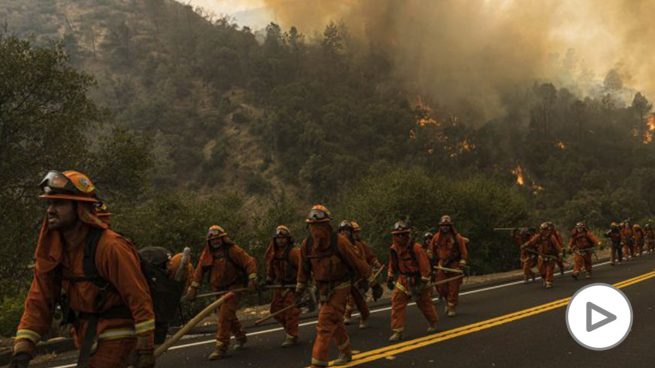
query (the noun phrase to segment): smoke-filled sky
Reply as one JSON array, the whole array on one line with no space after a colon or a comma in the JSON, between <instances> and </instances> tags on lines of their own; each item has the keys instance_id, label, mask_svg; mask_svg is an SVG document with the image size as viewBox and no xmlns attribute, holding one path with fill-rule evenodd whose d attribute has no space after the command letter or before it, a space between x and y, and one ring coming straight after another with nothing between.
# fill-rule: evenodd
<instances>
[{"instance_id":1,"label":"smoke-filled sky","mask_svg":"<svg viewBox=\"0 0 655 368\"><path fill-rule=\"evenodd\" d=\"M552 81L559 86L568 86L583 94L598 93L598 84L610 69L617 69L626 86L643 91L653 100L655 93L655 5L655 1L641 0L563 0L559 1L507 0L255 0L241 1L195 0L190 3L200 5L219 14L233 14L238 20L258 28L272 20L287 28L294 24L306 35L322 29L329 21L343 21L350 31L368 44L372 42L385 47L392 53L398 77L407 83L408 88L447 104L456 104L464 98L482 107L487 117L502 112L501 93L514 86L530 85L534 79Z\"/></svg>"}]
</instances>

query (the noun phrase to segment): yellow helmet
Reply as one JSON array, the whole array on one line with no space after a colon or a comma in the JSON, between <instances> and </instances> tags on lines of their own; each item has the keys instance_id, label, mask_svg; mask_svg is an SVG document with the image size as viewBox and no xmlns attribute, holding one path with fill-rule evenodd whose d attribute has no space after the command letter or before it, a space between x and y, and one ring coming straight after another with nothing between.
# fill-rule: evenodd
<instances>
[{"instance_id":1,"label":"yellow helmet","mask_svg":"<svg viewBox=\"0 0 655 368\"><path fill-rule=\"evenodd\" d=\"M209 227L207 235L207 239L220 238L227 236L227 233L221 226L217 225L213 225Z\"/></svg>"}]
</instances>

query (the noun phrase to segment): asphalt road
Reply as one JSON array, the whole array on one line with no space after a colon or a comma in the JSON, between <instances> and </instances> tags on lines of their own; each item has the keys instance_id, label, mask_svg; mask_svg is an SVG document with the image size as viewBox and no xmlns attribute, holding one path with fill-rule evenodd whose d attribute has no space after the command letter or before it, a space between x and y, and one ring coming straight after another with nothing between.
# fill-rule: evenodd
<instances>
[{"instance_id":1,"label":"asphalt road","mask_svg":"<svg viewBox=\"0 0 655 368\"><path fill-rule=\"evenodd\" d=\"M655 360L655 350L652 342L655 338L655 277L635 278L655 270L655 255L646 255L614 268L606 264L595 267L593 279L575 281L568 274L562 277L556 276L553 289L543 289L540 281L528 285L517 282L466 291L461 297L457 316L453 318L443 317L443 302L437 305L440 316L439 331L431 336L425 333L427 323L416 307L408 307L408 323L404 341L394 344L388 343L390 311L388 307L382 307L373 312L368 330L359 330L355 324L348 327L355 355L349 366L374 367L555 367L559 368L574 367L653 367ZM630 279L634 281L618 285L631 301L634 315L632 331L626 340L616 348L602 352L591 351L581 347L569 335L565 322L566 298L570 297L582 286L597 282L616 284ZM300 326L301 344L291 348L279 348L285 334L274 326L249 331L249 342L245 350L230 353L229 357L219 361L209 362L206 358L213 348L212 336L197 337L184 340L158 360L157 367L179 367L183 366L204 367L304 367L309 365L316 321L307 321ZM72 354L64 354L56 359L36 367L67 367L74 361ZM336 359L337 353L334 347L330 356Z\"/></svg>"}]
</instances>

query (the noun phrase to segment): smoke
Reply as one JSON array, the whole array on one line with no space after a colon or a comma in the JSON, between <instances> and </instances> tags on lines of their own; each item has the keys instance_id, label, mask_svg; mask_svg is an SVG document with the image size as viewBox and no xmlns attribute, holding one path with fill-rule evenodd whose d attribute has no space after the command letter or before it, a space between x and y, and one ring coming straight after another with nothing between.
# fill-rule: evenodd
<instances>
[{"instance_id":1,"label":"smoke","mask_svg":"<svg viewBox=\"0 0 655 368\"><path fill-rule=\"evenodd\" d=\"M553 82L559 86L567 87L582 95L601 93L603 78L613 68L620 76L624 86L642 91L651 96L655 95L655 53L651 45L655 35L652 15L655 11L655 2L644 0L570 1L496 0L296 0L264 0L280 24L286 28L294 25L307 34L319 32L331 21L344 22L350 32L363 46L374 45L387 49L394 62L396 77L403 81L409 90L449 108L460 106L477 107L486 118L503 113L503 95L515 87L529 86L536 80Z\"/></svg>"}]
</instances>

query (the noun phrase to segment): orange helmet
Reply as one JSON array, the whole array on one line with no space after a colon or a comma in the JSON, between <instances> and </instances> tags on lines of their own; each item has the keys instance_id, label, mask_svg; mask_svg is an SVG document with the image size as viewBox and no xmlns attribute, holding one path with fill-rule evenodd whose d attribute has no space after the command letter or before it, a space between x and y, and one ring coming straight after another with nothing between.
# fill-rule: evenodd
<instances>
[{"instance_id":1,"label":"orange helmet","mask_svg":"<svg viewBox=\"0 0 655 368\"><path fill-rule=\"evenodd\" d=\"M275 231L275 236L273 237L287 237L287 238L291 237L290 231L288 227L284 225L278 225Z\"/></svg>"},{"instance_id":2,"label":"orange helmet","mask_svg":"<svg viewBox=\"0 0 655 368\"><path fill-rule=\"evenodd\" d=\"M393 227L393 229L391 233L395 235L398 234L409 233L411 230L410 224L406 222L401 220L401 221L396 222Z\"/></svg>"},{"instance_id":3,"label":"orange helmet","mask_svg":"<svg viewBox=\"0 0 655 368\"><path fill-rule=\"evenodd\" d=\"M221 226L217 225L213 225L209 227L207 235L207 239L220 238L227 236L227 233Z\"/></svg>"},{"instance_id":4,"label":"orange helmet","mask_svg":"<svg viewBox=\"0 0 655 368\"><path fill-rule=\"evenodd\" d=\"M48 172L39 185L39 187L43 190L44 194L40 195L40 198L49 199L59 199L94 203L98 203L95 187L89 178L84 174L77 171L65 171L62 173L54 170Z\"/></svg>"},{"instance_id":5,"label":"orange helmet","mask_svg":"<svg viewBox=\"0 0 655 368\"><path fill-rule=\"evenodd\" d=\"M641 229L641 226L638 224L634 224L633 227L633 229Z\"/></svg>"},{"instance_id":6,"label":"orange helmet","mask_svg":"<svg viewBox=\"0 0 655 368\"><path fill-rule=\"evenodd\" d=\"M447 215L445 215L441 217L439 224L440 226L453 225L451 217Z\"/></svg>"},{"instance_id":7,"label":"orange helmet","mask_svg":"<svg viewBox=\"0 0 655 368\"><path fill-rule=\"evenodd\" d=\"M361 227L360 226L356 221L352 220L351 219L352 230L353 232L357 232L361 231Z\"/></svg>"},{"instance_id":8,"label":"orange helmet","mask_svg":"<svg viewBox=\"0 0 655 368\"><path fill-rule=\"evenodd\" d=\"M329 210L324 206L320 204L315 204L311 209L305 221L305 222L309 224L327 222L331 221L331 214Z\"/></svg>"}]
</instances>

